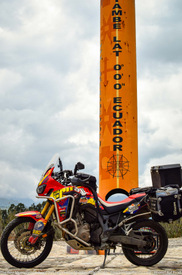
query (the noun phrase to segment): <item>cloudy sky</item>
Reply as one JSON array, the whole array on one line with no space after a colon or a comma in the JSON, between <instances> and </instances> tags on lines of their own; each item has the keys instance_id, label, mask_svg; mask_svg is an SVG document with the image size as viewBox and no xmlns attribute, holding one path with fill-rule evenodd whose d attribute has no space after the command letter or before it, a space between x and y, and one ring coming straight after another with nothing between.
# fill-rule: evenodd
<instances>
[{"instance_id":1,"label":"cloudy sky","mask_svg":"<svg viewBox=\"0 0 182 275\"><path fill-rule=\"evenodd\" d=\"M0 0L0 146L0 197L34 197L36 185L43 169L53 154L57 152L60 154L66 169L72 169L77 160L85 163L87 172L98 176L99 136L99 76L100 34L100 0L74 0ZM150 166L173 163L182 163L182 35L182 0L136 0L137 71L138 75L138 118L139 140L139 159L140 185L151 185L150 172Z\"/></svg>"}]
</instances>

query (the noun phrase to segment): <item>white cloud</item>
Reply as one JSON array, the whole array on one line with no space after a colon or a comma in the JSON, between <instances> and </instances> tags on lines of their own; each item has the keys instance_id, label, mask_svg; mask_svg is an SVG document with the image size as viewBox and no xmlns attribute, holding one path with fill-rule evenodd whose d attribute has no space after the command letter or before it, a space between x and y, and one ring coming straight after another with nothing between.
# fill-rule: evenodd
<instances>
[{"instance_id":1,"label":"white cloud","mask_svg":"<svg viewBox=\"0 0 182 275\"><path fill-rule=\"evenodd\" d=\"M147 73L143 75L146 76L138 80L139 121L139 143L140 177L140 185L151 185L150 172L150 168L151 166L175 163L182 163L182 145L181 140L182 134L182 130L181 126L182 122L182 108L181 106L182 96L181 92L182 88L182 67L178 65L177 69L169 63L167 66L161 63L161 74L152 74Z\"/></svg>"},{"instance_id":2,"label":"white cloud","mask_svg":"<svg viewBox=\"0 0 182 275\"><path fill-rule=\"evenodd\" d=\"M98 149L97 133L99 128L98 124L99 102L99 2L95 0L90 7L90 2L45 0L43 6L41 1L34 0L28 1L22 0L18 2L12 0L11 2L1 1L0 6L0 39L1 43L0 56L1 60L0 67L0 96L1 132L0 136L1 148L0 161L6 164L1 166L0 173L4 174L3 183L6 187L4 192L7 196L18 195L18 197L24 196L20 191L26 181L29 186L28 196L32 196L31 190L34 186L35 179L44 167L52 155L57 151L61 154L67 169L71 169L77 161L86 161L89 172L97 171ZM12 174L14 179L11 184ZM12 189L8 194L7 189ZM83 132L82 139L79 138ZM7 169L3 170L6 165Z\"/></svg>"},{"instance_id":3,"label":"white cloud","mask_svg":"<svg viewBox=\"0 0 182 275\"><path fill-rule=\"evenodd\" d=\"M8 198L14 198L19 197L24 198L29 197L34 198L36 194L35 189L36 189L36 185L37 177L39 180L39 171L36 169L31 168L24 166L18 168L20 169L17 169L16 164L17 159L15 158L12 163L12 164L9 163L9 159L8 161L0 161L0 167L1 165L0 173L1 181L0 183L1 197Z\"/></svg>"},{"instance_id":4,"label":"white cloud","mask_svg":"<svg viewBox=\"0 0 182 275\"><path fill-rule=\"evenodd\" d=\"M0 112L1 117L0 124L1 129L0 136L0 171L2 182L0 188L3 192L3 196L16 196L21 197L20 190L23 198L26 185L28 191L26 196L33 197L37 180L48 160L56 151L61 154L65 168L71 169L78 160L86 164L86 171L98 176L99 112L99 84L100 40L99 36L100 10L99 11L100 1L75 0L47 0L43 1L33 0L8 1L2 0L0 6ZM182 4L181 0L146 0L136 0L136 20L138 76L138 91L140 184L147 184L150 179L150 166L160 164L181 162L181 140L182 132L181 127L182 117L181 102L182 56L181 52L182 42L181 36L182 24L181 12Z\"/></svg>"}]
</instances>

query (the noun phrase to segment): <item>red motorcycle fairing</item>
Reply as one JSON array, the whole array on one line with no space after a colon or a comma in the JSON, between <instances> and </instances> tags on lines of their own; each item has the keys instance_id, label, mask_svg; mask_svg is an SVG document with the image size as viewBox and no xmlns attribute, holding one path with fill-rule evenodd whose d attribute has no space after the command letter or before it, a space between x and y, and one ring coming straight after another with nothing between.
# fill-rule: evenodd
<instances>
[{"instance_id":1,"label":"red motorcycle fairing","mask_svg":"<svg viewBox=\"0 0 182 275\"><path fill-rule=\"evenodd\" d=\"M68 219L67 212L69 206L74 204L74 200L79 194L79 201L80 205L91 205L97 209L98 205L102 212L103 211L109 214L121 212L127 215L134 214L144 205L140 205L139 201L147 194L143 193L131 195L127 198L122 201L112 203L104 200L97 193L97 198L93 194L91 190L82 184L82 182L80 179L80 186L79 183L79 178L76 185L72 183L73 185L66 186L61 184L61 182L57 181L55 177L53 177L53 173L54 167L49 168L41 179L38 185L37 192L39 197L46 197L54 203L55 207L56 214L59 222L61 223ZM98 199L98 202L95 201Z\"/></svg>"},{"instance_id":2,"label":"red motorcycle fairing","mask_svg":"<svg viewBox=\"0 0 182 275\"><path fill-rule=\"evenodd\" d=\"M21 212L14 215L17 217L29 217L35 220L36 222L42 218L42 216L40 212L38 211L27 211L25 212Z\"/></svg>"},{"instance_id":3,"label":"red motorcycle fairing","mask_svg":"<svg viewBox=\"0 0 182 275\"><path fill-rule=\"evenodd\" d=\"M43 197L51 195L51 193L57 190L59 190L65 188L65 186L64 186L59 182L52 178L51 174L49 175L45 178L45 180L38 186L45 185L45 188L42 194L37 194L42 197Z\"/></svg>"},{"instance_id":4,"label":"red motorcycle fairing","mask_svg":"<svg viewBox=\"0 0 182 275\"><path fill-rule=\"evenodd\" d=\"M75 198L75 199L79 198L79 202L81 205L90 204L96 207L96 202L92 193L87 187L79 186L71 186L65 187L60 189L60 185L58 190L57 188L50 194L49 198L54 200L56 209L56 211L58 214L58 218L59 222L61 222L65 220L67 216L67 212L70 199L73 204L73 199L71 198ZM102 210L102 206L100 204L100 206Z\"/></svg>"},{"instance_id":5,"label":"red motorcycle fairing","mask_svg":"<svg viewBox=\"0 0 182 275\"><path fill-rule=\"evenodd\" d=\"M42 232L44 228L47 223L48 222L44 219L39 211L25 211L27 212L22 212L15 215L15 216L20 217L29 217L35 220L36 222L35 224L30 222L28 229L33 230L32 234L29 238L29 242L32 244L35 244L39 236Z\"/></svg>"}]
</instances>

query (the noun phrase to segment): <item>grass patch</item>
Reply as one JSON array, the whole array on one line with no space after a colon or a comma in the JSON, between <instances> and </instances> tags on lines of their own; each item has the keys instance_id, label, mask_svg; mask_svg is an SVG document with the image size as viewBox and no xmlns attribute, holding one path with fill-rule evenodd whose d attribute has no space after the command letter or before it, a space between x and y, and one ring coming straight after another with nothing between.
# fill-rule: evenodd
<instances>
[{"instance_id":1,"label":"grass patch","mask_svg":"<svg viewBox=\"0 0 182 275\"><path fill-rule=\"evenodd\" d=\"M167 233L168 237L169 238L173 238L182 237L182 218L178 219L180 220L177 220L170 224L168 223L161 223L162 227L163 226Z\"/></svg>"}]
</instances>

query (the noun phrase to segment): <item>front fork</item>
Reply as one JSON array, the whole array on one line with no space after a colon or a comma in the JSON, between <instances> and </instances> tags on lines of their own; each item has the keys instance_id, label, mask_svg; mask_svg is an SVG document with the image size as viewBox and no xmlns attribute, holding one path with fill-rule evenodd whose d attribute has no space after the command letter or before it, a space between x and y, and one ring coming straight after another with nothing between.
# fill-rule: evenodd
<instances>
[{"instance_id":1,"label":"front fork","mask_svg":"<svg viewBox=\"0 0 182 275\"><path fill-rule=\"evenodd\" d=\"M51 202L47 201L42 211L41 210L41 215L42 217L35 223L32 234L29 238L29 241L32 245L35 244L41 234L47 223L55 208L54 204L52 205L51 206L49 210L48 210L50 203ZM47 235L48 234L43 234L42 237L46 237ZM46 212L48 212L47 213L44 219L44 216Z\"/></svg>"}]
</instances>

